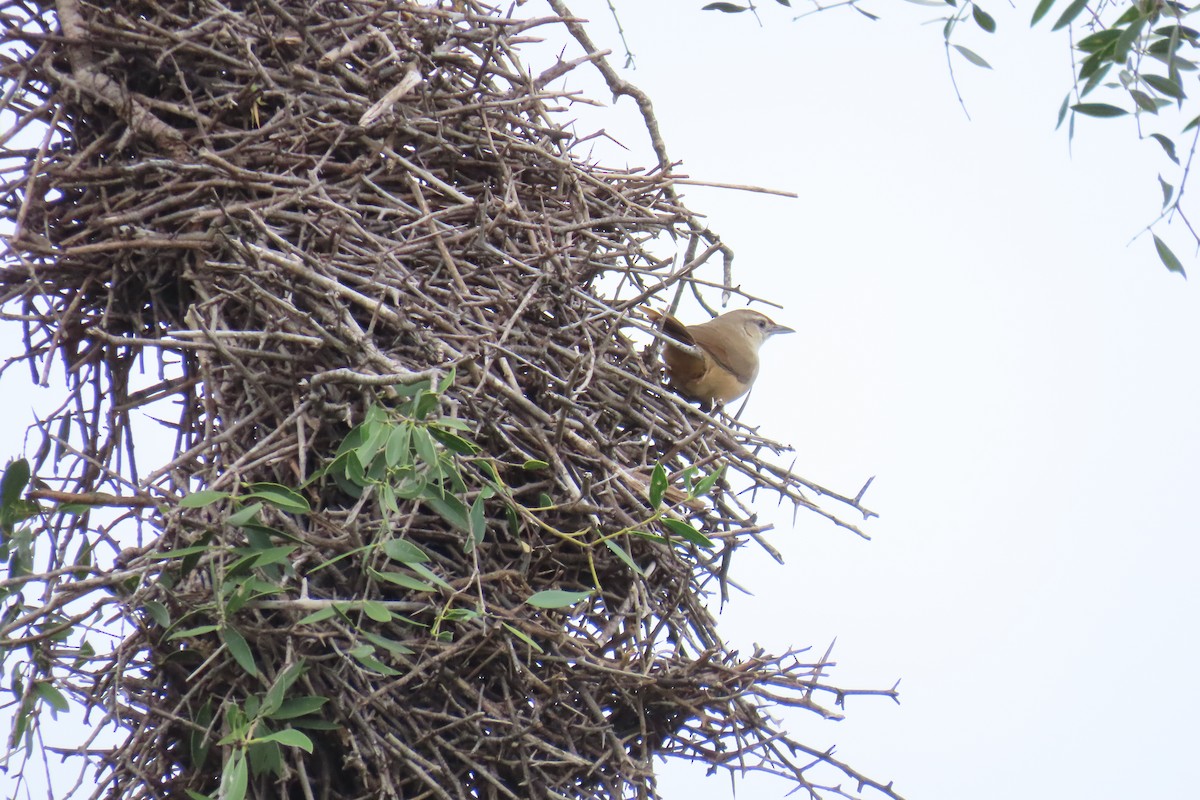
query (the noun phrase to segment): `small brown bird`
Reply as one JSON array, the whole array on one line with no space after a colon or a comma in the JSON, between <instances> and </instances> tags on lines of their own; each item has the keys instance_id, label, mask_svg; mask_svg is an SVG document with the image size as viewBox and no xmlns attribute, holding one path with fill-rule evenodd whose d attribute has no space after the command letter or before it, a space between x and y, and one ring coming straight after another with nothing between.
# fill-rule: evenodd
<instances>
[{"instance_id":1,"label":"small brown bird","mask_svg":"<svg viewBox=\"0 0 1200 800\"><path fill-rule=\"evenodd\" d=\"M672 341L664 345L664 358L673 388L687 399L700 402L702 410L710 411L714 403L727 403L744 395L751 387L759 371L758 351L764 342L773 334L792 333L793 329L775 323L762 313L748 309L734 310L702 324L686 326L670 315L648 309L648 314Z\"/></svg>"}]
</instances>

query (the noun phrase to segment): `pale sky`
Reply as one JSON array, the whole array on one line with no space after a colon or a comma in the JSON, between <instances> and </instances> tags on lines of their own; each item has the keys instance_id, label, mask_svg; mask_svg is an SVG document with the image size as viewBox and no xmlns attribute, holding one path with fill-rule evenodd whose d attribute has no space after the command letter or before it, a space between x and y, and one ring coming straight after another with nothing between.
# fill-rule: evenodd
<instances>
[{"instance_id":1,"label":"pale sky","mask_svg":"<svg viewBox=\"0 0 1200 800\"><path fill-rule=\"evenodd\" d=\"M1126 245L1159 208L1156 172L1171 166L1155 143L1137 140L1131 121L1081 120L1072 152L1053 121L1071 79L1066 41L1043 26L1030 34L1027 11L991 4L1001 30L991 38L975 30L961 39L996 67L986 72L957 59L959 84L974 121L958 107L947 71L935 9L880 2L868 8L888 18L876 24L844 8L792 23L776 4L763 1L764 29L748 17L702 12L697 3L616 1L638 68L623 74L652 96L669 149L692 177L797 191L800 200L688 187L687 200L736 251L735 280L785 306L771 315L799 332L766 345L762 375L743 418L796 448L797 469L811 480L850 494L875 474L866 504L879 514L867 543L805 514L778 513L774 542L788 557L783 567L748 550L734 563L734 577L755 592L722 612L723 631L746 652L754 642L776 651L807 643L821 653L836 636L834 682L849 688L901 687L901 702L852 698L844 723L780 712L791 730L813 747L838 746L838 756L912 800L1193 797L1200 687L1196 682L1199 542L1197 522L1200 301L1193 286L1162 268L1147 241ZM581 133L603 126L631 149L605 151L617 165L650 163L631 100L581 118ZM661 770L665 797L732 798L727 777L704 778L704 767L670 763ZM619 49L605 0L573 1L599 44ZM740 798L783 797L788 785L750 780L738 784ZM22 415L36 399L13 372L3 387ZM16 424L4 433L4 458L21 451ZM1182 233L1170 231L1171 243L1198 277ZM521 13L544 13L533 1Z\"/></svg>"},{"instance_id":2,"label":"pale sky","mask_svg":"<svg viewBox=\"0 0 1200 800\"><path fill-rule=\"evenodd\" d=\"M774 317L799 332L767 343L762 374L743 418L796 447L799 471L814 481L851 494L872 474L870 543L784 509L773 542L787 554L786 566L748 554L733 569L756 596L736 601L720 618L728 639L777 651L805 643L822 652L837 636L835 684L883 689L900 679L901 701L851 699L846 722L826 723L809 714L779 712L810 746L837 745L839 757L912 799L1193 797L1200 693L1197 682L1200 540L1197 522L1200 301L1192 284L1164 270L1146 239L1127 245L1160 208L1156 172L1173 167L1153 141L1138 141L1132 120L1079 120L1072 152L1054 120L1072 79L1066 40L998 2L987 6L1000 25L994 37L966 27L961 41L995 66L988 72L955 59L970 122L957 104L946 66L936 9L880 2L865 6L886 18L876 24L845 8L792 23L780 5L762 2L763 29L749 16L699 11L701 4L616 2L637 66L622 74L650 94L672 155L693 178L795 190L799 200L686 186L687 200L736 251L735 281L785 305ZM649 163L628 98L581 121L580 130L602 126L632 149L618 163ZM703 766L666 765L661 787L666 797L732 797L727 776L705 778ZM575 1L599 45L621 51L605 1ZM788 785L755 780L738 784L741 798L783 797ZM1200 273L1181 230L1164 234L1192 272Z\"/></svg>"}]
</instances>

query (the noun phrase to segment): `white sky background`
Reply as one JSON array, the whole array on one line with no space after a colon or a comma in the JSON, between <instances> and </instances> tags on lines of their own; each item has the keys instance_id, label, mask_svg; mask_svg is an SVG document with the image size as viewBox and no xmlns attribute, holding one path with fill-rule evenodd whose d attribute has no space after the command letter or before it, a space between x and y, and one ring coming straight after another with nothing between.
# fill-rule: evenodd
<instances>
[{"instance_id":1,"label":"white sky background","mask_svg":"<svg viewBox=\"0 0 1200 800\"><path fill-rule=\"evenodd\" d=\"M949 77L934 9L884 2L864 4L886 19L875 24L846 8L792 22L785 8L762 0L763 29L749 16L700 12L701 3L616 1L637 68L622 74L651 96L670 152L693 178L767 186L800 192L799 200L685 186L688 201L736 251L735 281L785 306L772 316L799 332L767 343L762 374L743 418L797 448L798 469L811 480L852 495L869 475L878 475L866 503L882 516L866 525L874 541L864 542L808 515L779 511L774 541L788 556L785 567L748 553L735 561L735 577L755 591L722 614L725 634L744 648L811 644L818 655L837 636L835 684L882 689L901 679L901 702L852 697L846 722L824 724L811 714L783 713L792 731L814 747L837 745L839 757L912 799L1193 797L1200 694L1196 680L1199 547L1195 522L1200 434L1196 411L1200 302L1192 285L1162 268L1147 237L1126 246L1160 207L1156 171L1173 167L1153 141L1137 141L1132 120L1079 120L1072 155L1054 120L1072 79L1066 39L998 1L984 4L1000 25L993 37L968 24L959 40L996 67L987 72L956 58L956 74L973 122L958 107ZM581 133L601 126L632 149L604 149L607 163L651 163L631 100L580 119ZM731 797L728 777L704 778L702 767L670 763L661 772L665 797ZM604 0L574 0L598 45L623 53ZM738 797L783 797L785 784L740 782ZM1181 229L1165 235L1192 272L1200 273ZM702 310L684 308L685 321L701 321ZM580 69L567 85L585 88Z\"/></svg>"},{"instance_id":2,"label":"white sky background","mask_svg":"<svg viewBox=\"0 0 1200 800\"><path fill-rule=\"evenodd\" d=\"M1071 80L1065 39L994 0L985 6L1001 26L995 37L969 30L960 40L994 64L991 73L957 60L959 83L974 121L967 121L952 94L938 25L919 25L938 11L881 0L865 7L886 17L877 24L843 8L793 23L785 9L763 0L764 29L749 16L700 12L701 3L615 0L638 65L623 75L651 94L671 154L692 177L798 191L800 200L688 187L687 198L736 251L735 280L785 306L771 315L799 332L767 344L762 375L743 418L797 448L797 469L809 479L848 494L877 474L866 503L882 517L867 524L870 543L783 508L773 541L788 557L782 568L748 548L735 560L734 577L756 593L723 611L723 631L747 653L756 642L774 651L810 643L818 656L836 636L834 682L849 688L884 688L901 678L901 702L852 697L844 723L823 723L811 714L783 714L791 730L812 746L838 745L838 756L912 800L1193 797L1200 694L1196 679L1199 548L1196 523L1200 317L1194 286L1161 268L1148 241L1125 246L1159 207L1156 171L1170 166L1155 143L1136 141L1131 120L1080 120L1072 158L1053 121ZM603 126L632 149L604 148L607 164L650 164L647 145L630 99L581 119L581 133ZM703 767L670 763L661 770L665 797L732 797L727 777L704 778ZM22 384L20 368L0 386L17 421L4 433L2 459L18 453L28 407L46 400ZM573 0L598 43L622 53L605 1ZM739 782L740 798L782 797L786 784ZM1180 232L1168 238L1193 273L1200 274ZM534 71L550 65L550 50L531 56ZM684 306L684 321L699 321L702 311ZM585 89L582 68L567 83ZM545 13L532 1L520 13Z\"/></svg>"}]
</instances>

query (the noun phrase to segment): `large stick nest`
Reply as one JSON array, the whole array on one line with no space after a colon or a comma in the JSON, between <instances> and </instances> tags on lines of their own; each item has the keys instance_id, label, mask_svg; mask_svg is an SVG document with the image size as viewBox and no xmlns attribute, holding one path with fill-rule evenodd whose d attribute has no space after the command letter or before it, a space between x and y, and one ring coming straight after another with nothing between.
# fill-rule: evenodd
<instances>
[{"instance_id":1,"label":"large stick nest","mask_svg":"<svg viewBox=\"0 0 1200 800\"><path fill-rule=\"evenodd\" d=\"M117 748L102 755L82 744L74 753L98 760L95 796L180 797L184 788L213 795L247 752L252 796L514 798L655 796L652 756L674 754L783 775L816 793L893 792L775 729L763 706L783 702L835 719L846 692L826 684L824 659L735 654L722 642L704 600L727 576L728 556L764 530L735 488L765 490L853 528L816 504L822 493L860 513L857 499L834 496L760 456L782 449L732 419L695 410L662 386L653 336L630 340L644 302L729 286L725 248L678 199L666 161L647 171L611 170L588 162L558 108L578 100L550 87L573 68L598 66L614 88L628 91L598 54L531 74L515 50L532 31L565 24L559 15L520 20L474 1L408 4L393 0L174 0L96 4L6 1L4 208L12 229L1 279L8 319L21 319L34 379L65 384L67 402L38 422L46 445L34 460L35 499L117 506L117 516L48 514L55 548L32 567L45 604L8 594L1 634L8 649L40 640L37 619L106 624L121 639L96 653L67 649L27 665L26 697L47 682L121 732ZM320 474L353 427L370 422L439 435L395 450L405 469L365 476L366 492ZM674 482L664 503L715 543L634 534L667 534L646 497L659 462ZM294 488L312 511L279 503L231 520L264 481ZM314 747L248 745L243 715L260 720L255 737L295 725ZM686 499L685 468L707 474L726 466L710 497ZM571 607L539 609L524 601L540 591L592 592ZM402 388L423 381L439 398L423 419ZM281 698L303 704L329 700L298 717L269 712ZM201 488L235 495L207 506L179 501ZM400 540L421 548L429 561L405 560ZM66 570L84 544L89 565Z\"/></svg>"}]
</instances>

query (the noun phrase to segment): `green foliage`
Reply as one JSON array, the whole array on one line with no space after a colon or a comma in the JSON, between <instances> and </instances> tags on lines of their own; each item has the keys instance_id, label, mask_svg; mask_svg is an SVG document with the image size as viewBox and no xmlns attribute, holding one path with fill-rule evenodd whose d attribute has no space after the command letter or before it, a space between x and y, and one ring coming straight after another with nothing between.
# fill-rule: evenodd
<instances>
[{"instance_id":1,"label":"green foliage","mask_svg":"<svg viewBox=\"0 0 1200 800\"><path fill-rule=\"evenodd\" d=\"M1133 120L1138 138L1155 141L1171 164L1164 168L1176 173L1179 191L1174 191L1142 233L1150 233L1158 259L1170 270L1186 277L1181 261L1153 229L1179 219L1194 245L1200 248L1200 233L1186 219L1182 201L1190 162L1199 141L1193 136L1184 144L1175 139L1200 124L1200 114L1191 94L1200 57L1200 31L1184 23L1193 11L1182 3L1138 0L1110 3L1083 0L1039 0L1030 15L1031 27L1050 20L1049 31L1067 33L1076 57L1072 86L1059 108L1056 128L1067 122L1068 138L1074 139L1077 118ZM952 83L964 110L966 106L955 81L955 54L974 67L993 69L984 56L955 40L964 22L969 30L996 34L998 22L980 3L968 0L909 0L914 3L942 8L947 13L940 18ZM759 10L757 6L723 2L705 4L704 9L732 14ZM853 1L817 7L818 11L847 6L872 19L876 18ZM1173 107L1183 119L1176 119L1166 113ZM1168 185L1160 173L1159 183Z\"/></svg>"},{"instance_id":2,"label":"green foliage","mask_svg":"<svg viewBox=\"0 0 1200 800\"><path fill-rule=\"evenodd\" d=\"M314 744L305 731L332 728L322 714L331 699L294 691L306 667L302 659L271 677L275 665L263 662L239 621L239 612L268 602L312 610L296 624L311 627L330 621L353 638L339 650L360 667L383 676L400 676L394 660L415 652L395 635L397 630L413 630L438 640L450 640L457 627L483 617L524 647L543 652L536 639L506 618L495 616L436 572L436 562L421 545L393 533L388 518L424 505L460 535L461 547L468 554L502 533L515 537L532 527L585 550L591 570L591 588L538 590L525 599L529 608L567 613L601 593L594 553L610 553L637 575L643 574L633 547L638 539L685 554L715 545L685 519L703 509L702 501L721 481L722 468L703 474L693 466L672 477L661 463L653 467L646 484L648 510L640 523L618 530L557 531L546 520L557 508L545 494L536 508L519 503L502 478L505 468L534 473L549 469L549 462L531 457L518 466L500 464L471 439L471 425L440 412L453 372L442 381L395 387L393 402L373 404L324 465L303 485L257 482L224 490L202 489L178 500L178 509L221 521L182 546L145 556L159 565L155 579L168 590L194 571L203 571L210 599L189 605L141 593L137 614L166 641L206 652L222 653L247 676L246 686L267 686L265 693L205 701L198 711L186 742L194 762L203 765L221 747L219 798L244 798L252 779L282 774L286 747L311 752ZM314 513L312 498L325 496L332 486L354 499L373 499L384 512L384 524L376 540L308 569L308 576L346 558L361 559L357 572L403 593L404 600L368 598L303 599L293 596L299 577L292 563L300 543L280 515L304 516ZM30 574L34 558L35 527L21 524L44 511L22 496L32 480L27 461L12 461L0 481L0 560L8 564L10 579ZM40 707L54 714L70 709L70 700L55 681L46 660L31 659L28 669L12 671L12 693L20 699L10 742L32 737ZM55 610L37 621L40 639L63 642L76 628ZM12 588L2 589L7 621L30 611ZM79 579L90 575L90 547L81 546L75 558Z\"/></svg>"},{"instance_id":3,"label":"green foliage","mask_svg":"<svg viewBox=\"0 0 1200 800\"><path fill-rule=\"evenodd\" d=\"M573 592L560 590L545 590L534 593L525 602L534 607L546 609L568 607L585 600L592 595L592 591Z\"/></svg>"},{"instance_id":4,"label":"green foliage","mask_svg":"<svg viewBox=\"0 0 1200 800\"><path fill-rule=\"evenodd\" d=\"M1085 0L1076 0L1063 7L1051 30L1076 26L1087 33L1073 45L1082 56L1077 63L1077 85L1064 102L1074 113L1092 118L1136 117L1139 134L1156 142L1170 161L1182 171L1180 185L1188 176L1181 164L1173 134L1161 131L1145 132L1145 126L1170 124L1160 114L1174 104L1181 112L1189 99L1184 74L1197 71L1196 51L1200 41L1200 33L1182 23L1191 11L1177 3L1090 4ZM1180 203L1183 192L1175 194L1160 174L1157 179L1164 188L1164 208L1146 230L1151 232L1157 223L1183 213ZM1181 262L1158 234L1150 233L1158 258L1169 270L1186 276ZM1031 25L1036 25L1055 7L1055 0L1041 0L1031 16ZM1082 98L1101 88L1116 102L1081 102ZM1118 102L1123 97L1133 102L1131 110ZM1179 131L1184 134L1191 126L1191 122ZM1193 137L1189 159L1196 145ZM1116 80L1104 81L1112 73ZM1200 237L1192 236L1200 246ZM1069 103L1073 94L1077 102ZM1068 129L1074 135L1074 124Z\"/></svg>"},{"instance_id":5,"label":"green foliage","mask_svg":"<svg viewBox=\"0 0 1200 800\"><path fill-rule=\"evenodd\" d=\"M313 752L313 741L299 728L328 729L328 723L313 715L329 702L329 698L306 695L288 696L294 684L307 668L302 658L279 673L264 695L250 695L240 705L227 701L224 708L225 734L214 744L231 749L224 761L218 794L220 798L244 798L250 776L281 775L283 768L282 747L294 747L309 753ZM189 744L193 758L199 765L206 761L211 745L207 737L194 730ZM198 726L207 727L213 720L211 705L206 703L196 721ZM205 797L193 792L188 792L194 798Z\"/></svg>"}]
</instances>

